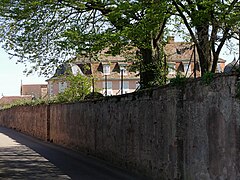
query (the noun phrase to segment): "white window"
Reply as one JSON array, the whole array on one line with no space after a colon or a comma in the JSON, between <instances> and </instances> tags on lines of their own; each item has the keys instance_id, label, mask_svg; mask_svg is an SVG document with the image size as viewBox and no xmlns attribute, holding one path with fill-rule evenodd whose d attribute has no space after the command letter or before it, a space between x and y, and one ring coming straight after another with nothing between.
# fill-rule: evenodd
<instances>
[{"instance_id":1,"label":"white window","mask_svg":"<svg viewBox=\"0 0 240 180\"><path fill-rule=\"evenodd\" d=\"M221 64L219 62L217 65L217 72L219 73L223 72L221 66Z\"/></svg>"},{"instance_id":2,"label":"white window","mask_svg":"<svg viewBox=\"0 0 240 180\"><path fill-rule=\"evenodd\" d=\"M123 81L123 94L130 92L129 91L129 81ZM120 87L120 91L122 87L121 86L121 81L119 87Z\"/></svg>"},{"instance_id":3,"label":"white window","mask_svg":"<svg viewBox=\"0 0 240 180\"><path fill-rule=\"evenodd\" d=\"M126 66L124 65L120 65L120 76L123 72L123 75L127 75L127 73Z\"/></svg>"},{"instance_id":4,"label":"white window","mask_svg":"<svg viewBox=\"0 0 240 180\"><path fill-rule=\"evenodd\" d=\"M103 74L105 75L109 75L110 73L110 65L108 64L104 64L103 67Z\"/></svg>"},{"instance_id":5,"label":"white window","mask_svg":"<svg viewBox=\"0 0 240 180\"><path fill-rule=\"evenodd\" d=\"M129 82L128 81L124 81L123 86L123 91L124 93L128 93L129 91Z\"/></svg>"},{"instance_id":6,"label":"white window","mask_svg":"<svg viewBox=\"0 0 240 180\"><path fill-rule=\"evenodd\" d=\"M54 95L53 92L53 83L51 82L50 81L48 86L49 88L49 96L53 96Z\"/></svg>"},{"instance_id":7,"label":"white window","mask_svg":"<svg viewBox=\"0 0 240 180\"><path fill-rule=\"evenodd\" d=\"M176 72L175 67L176 69L175 64L168 64L168 70L169 74L175 74Z\"/></svg>"},{"instance_id":8,"label":"white window","mask_svg":"<svg viewBox=\"0 0 240 180\"><path fill-rule=\"evenodd\" d=\"M61 93L64 92L67 87L67 83L65 82L59 82L59 91L57 92Z\"/></svg>"},{"instance_id":9,"label":"white window","mask_svg":"<svg viewBox=\"0 0 240 180\"><path fill-rule=\"evenodd\" d=\"M46 97L47 93L47 88L41 88L41 93L40 97L43 98L41 97Z\"/></svg>"},{"instance_id":10,"label":"white window","mask_svg":"<svg viewBox=\"0 0 240 180\"><path fill-rule=\"evenodd\" d=\"M184 64L184 72L187 73L185 72L190 73L191 73L191 67L189 63L185 63L187 64Z\"/></svg>"},{"instance_id":11,"label":"white window","mask_svg":"<svg viewBox=\"0 0 240 180\"><path fill-rule=\"evenodd\" d=\"M107 89L112 89L112 82L107 82Z\"/></svg>"},{"instance_id":12,"label":"white window","mask_svg":"<svg viewBox=\"0 0 240 180\"><path fill-rule=\"evenodd\" d=\"M108 83L104 82L103 83L103 88L104 86L103 93L105 95L109 95L107 96L112 95L112 82L106 82Z\"/></svg>"}]
</instances>

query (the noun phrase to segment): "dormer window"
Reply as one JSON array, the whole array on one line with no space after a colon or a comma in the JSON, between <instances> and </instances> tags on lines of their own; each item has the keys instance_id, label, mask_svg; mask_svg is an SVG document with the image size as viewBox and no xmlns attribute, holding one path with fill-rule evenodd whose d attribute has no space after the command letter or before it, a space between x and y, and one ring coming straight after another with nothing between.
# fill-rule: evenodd
<instances>
[{"instance_id":1,"label":"dormer window","mask_svg":"<svg viewBox=\"0 0 240 180\"><path fill-rule=\"evenodd\" d=\"M219 73L223 72L222 69L222 68L220 63L217 64L216 72Z\"/></svg>"},{"instance_id":2,"label":"dormer window","mask_svg":"<svg viewBox=\"0 0 240 180\"><path fill-rule=\"evenodd\" d=\"M184 72L184 66L182 62L178 65L177 71L180 72Z\"/></svg>"},{"instance_id":3,"label":"dormer window","mask_svg":"<svg viewBox=\"0 0 240 180\"><path fill-rule=\"evenodd\" d=\"M176 48L176 53L180 55L182 54L182 53L181 49Z\"/></svg>"},{"instance_id":4,"label":"dormer window","mask_svg":"<svg viewBox=\"0 0 240 180\"><path fill-rule=\"evenodd\" d=\"M184 66L184 72L187 73L191 73L191 68L189 63L185 63Z\"/></svg>"},{"instance_id":5,"label":"dormer window","mask_svg":"<svg viewBox=\"0 0 240 180\"><path fill-rule=\"evenodd\" d=\"M169 74L175 74L176 72L176 67L174 63L169 63L168 66L168 70Z\"/></svg>"},{"instance_id":6,"label":"dormer window","mask_svg":"<svg viewBox=\"0 0 240 180\"><path fill-rule=\"evenodd\" d=\"M123 75L127 75L126 67L124 66L120 66L120 73L123 73Z\"/></svg>"},{"instance_id":7,"label":"dormer window","mask_svg":"<svg viewBox=\"0 0 240 180\"><path fill-rule=\"evenodd\" d=\"M127 71L126 68L127 64L125 63L118 63L120 72L121 75L123 72L123 75L127 75Z\"/></svg>"},{"instance_id":8,"label":"dormer window","mask_svg":"<svg viewBox=\"0 0 240 180\"><path fill-rule=\"evenodd\" d=\"M103 74L105 75L109 75L110 73L110 65L108 64L103 64Z\"/></svg>"}]
</instances>

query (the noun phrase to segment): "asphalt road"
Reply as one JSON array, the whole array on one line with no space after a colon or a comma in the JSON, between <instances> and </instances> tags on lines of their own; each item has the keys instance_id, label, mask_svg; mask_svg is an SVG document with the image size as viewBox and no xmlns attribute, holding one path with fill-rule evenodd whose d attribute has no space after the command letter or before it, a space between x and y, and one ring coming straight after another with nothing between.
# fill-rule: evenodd
<instances>
[{"instance_id":1,"label":"asphalt road","mask_svg":"<svg viewBox=\"0 0 240 180\"><path fill-rule=\"evenodd\" d=\"M129 172L112 166L102 161L89 157L77 152L57 146L51 143L45 142L15 131L11 129L0 127L0 179L42 179L46 180L50 179L58 179L95 180L142 180L146 179L146 178L135 175Z\"/></svg>"}]
</instances>

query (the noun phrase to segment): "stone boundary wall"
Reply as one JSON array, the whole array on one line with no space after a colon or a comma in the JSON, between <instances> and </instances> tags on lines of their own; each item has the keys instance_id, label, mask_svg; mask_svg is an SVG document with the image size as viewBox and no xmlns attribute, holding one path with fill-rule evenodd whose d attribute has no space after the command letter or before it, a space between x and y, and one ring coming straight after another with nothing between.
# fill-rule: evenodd
<instances>
[{"instance_id":1,"label":"stone boundary wall","mask_svg":"<svg viewBox=\"0 0 240 180\"><path fill-rule=\"evenodd\" d=\"M215 76L214 81L207 85L199 80L187 83L186 86L167 86L160 88L119 96L108 97L101 100L91 101L69 104L55 104L47 106L16 107L11 109L0 111L0 125L13 128L44 140L48 140L54 143L83 152L105 160L113 164L156 179L184 179L188 180L217 179L240 179L240 100L236 98L238 77L235 75L227 76Z\"/></svg>"},{"instance_id":2,"label":"stone boundary wall","mask_svg":"<svg viewBox=\"0 0 240 180\"><path fill-rule=\"evenodd\" d=\"M38 106L22 106L14 107L10 109L2 110L0 112L0 125L3 126L14 129L43 140L47 140L47 133L48 135L47 128L47 120L48 112L47 114L48 106L44 105L40 105Z\"/></svg>"}]
</instances>

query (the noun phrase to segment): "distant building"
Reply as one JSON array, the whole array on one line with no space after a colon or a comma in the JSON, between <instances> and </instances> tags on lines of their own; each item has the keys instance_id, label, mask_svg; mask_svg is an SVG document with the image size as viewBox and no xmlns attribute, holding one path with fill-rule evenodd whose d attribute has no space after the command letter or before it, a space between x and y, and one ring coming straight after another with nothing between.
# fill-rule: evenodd
<instances>
[{"instance_id":1,"label":"distant building","mask_svg":"<svg viewBox=\"0 0 240 180\"><path fill-rule=\"evenodd\" d=\"M48 92L47 88L47 84L29 84L25 85L21 85L21 95L29 95L33 97L34 98L46 98L47 96L47 92Z\"/></svg>"},{"instance_id":2,"label":"distant building","mask_svg":"<svg viewBox=\"0 0 240 180\"><path fill-rule=\"evenodd\" d=\"M51 96L57 95L59 93L64 91L68 86L68 84L65 80L63 75L68 71L70 71L74 74L80 73L84 76L88 76L94 78L94 82L92 86L105 96L114 95L118 95L132 92L136 90L139 86L140 77L138 72L132 71L130 67L133 63L136 52L136 49L132 48L135 50L129 50L127 53L128 58L119 55L115 56L110 55L106 53L107 49L103 51L97 55L97 60L92 60L87 57L79 57L75 59L74 63L64 64L58 67L53 77L47 80L48 84L48 95ZM181 73L187 77L194 77L194 63L196 71L196 77L199 77L201 75L200 70L199 58L196 49L195 52L195 64L194 61L194 47L192 42L175 42L174 37L170 36L167 43L164 48L165 58L167 65L168 69L168 73L167 77L168 79L176 77L177 73ZM216 72L223 72L225 65L225 60L219 58Z\"/></svg>"},{"instance_id":3,"label":"distant building","mask_svg":"<svg viewBox=\"0 0 240 180\"><path fill-rule=\"evenodd\" d=\"M175 41L173 36L168 36L168 41L164 48L167 63L168 67L168 78L172 78L176 76L177 72L187 76L188 77L193 77L194 75L194 44L191 42L177 42ZM195 50L195 60L196 76L199 77L200 75L200 65L197 50ZM220 58L219 58L217 66L216 72L219 73L224 71L225 63L226 61Z\"/></svg>"},{"instance_id":4,"label":"distant building","mask_svg":"<svg viewBox=\"0 0 240 180\"><path fill-rule=\"evenodd\" d=\"M139 84L139 78L138 73L130 71L129 66L131 64L130 62L120 61L111 59L111 60L107 59L107 60L88 62L77 62L74 64L66 64L59 67L56 71L55 75L47 81L48 83L48 94L51 96L57 95L59 93L64 91L68 87L68 83L59 75L63 75L67 70L71 70L72 74L79 73L85 76L91 77L95 80L92 83L92 89L94 86L94 89L106 96L113 95L118 95L128 93L135 91Z\"/></svg>"}]
</instances>

